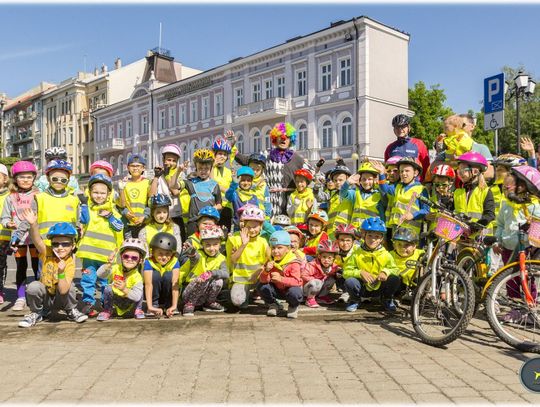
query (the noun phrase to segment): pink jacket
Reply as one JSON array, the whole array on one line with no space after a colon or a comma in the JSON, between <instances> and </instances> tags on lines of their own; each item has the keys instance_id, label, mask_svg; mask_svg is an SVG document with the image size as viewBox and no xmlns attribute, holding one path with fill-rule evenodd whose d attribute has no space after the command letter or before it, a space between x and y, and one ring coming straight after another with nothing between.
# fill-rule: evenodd
<instances>
[{"instance_id":1,"label":"pink jacket","mask_svg":"<svg viewBox=\"0 0 540 407\"><path fill-rule=\"evenodd\" d=\"M263 271L260 276L260 280L263 284L267 284L271 282L270 274L273 272L279 272L283 277L282 281L278 282L273 281L272 284L274 284L278 290L282 291L295 286L303 286L302 281L301 274L302 264L299 260L295 260L290 263L286 265L282 271L275 267L269 272Z\"/></svg>"},{"instance_id":2,"label":"pink jacket","mask_svg":"<svg viewBox=\"0 0 540 407\"><path fill-rule=\"evenodd\" d=\"M324 272L321 264L318 258L306 264L302 271L301 276L304 284L314 279L324 280L330 276L333 276L339 268L335 263L330 267L330 271L327 273Z\"/></svg>"}]
</instances>

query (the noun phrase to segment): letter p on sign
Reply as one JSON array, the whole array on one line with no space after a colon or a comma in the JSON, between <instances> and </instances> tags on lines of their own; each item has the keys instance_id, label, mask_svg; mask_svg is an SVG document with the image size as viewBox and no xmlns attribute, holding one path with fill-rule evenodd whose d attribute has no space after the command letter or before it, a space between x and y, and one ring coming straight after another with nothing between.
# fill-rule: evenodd
<instances>
[{"instance_id":1,"label":"letter p on sign","mask_svg":"<svg viewBox=\"0 0 540 407\"><path fill-rule=\"evenodd\" d=\"M488 103L492 103L493 99L493 96L498 95L500 91L500 82L499 78L495 78L488 81Z\"/></svg>"}]
</instances>

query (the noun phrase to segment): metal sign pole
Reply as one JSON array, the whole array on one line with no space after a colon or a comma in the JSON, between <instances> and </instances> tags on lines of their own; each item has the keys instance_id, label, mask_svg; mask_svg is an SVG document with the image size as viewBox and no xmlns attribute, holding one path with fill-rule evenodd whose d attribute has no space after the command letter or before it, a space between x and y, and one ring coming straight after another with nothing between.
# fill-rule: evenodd
<instances>
[{"instance_id":1,"label":"metal sign pole","mask_svg":"<svg viewBox=\"0 0 540 407\"><path fill-rule=\"evenodd\" d=\"M495 129L495 156L497 157L499 154L498 137L498 129Z\"/></svg>"}]
</instances>

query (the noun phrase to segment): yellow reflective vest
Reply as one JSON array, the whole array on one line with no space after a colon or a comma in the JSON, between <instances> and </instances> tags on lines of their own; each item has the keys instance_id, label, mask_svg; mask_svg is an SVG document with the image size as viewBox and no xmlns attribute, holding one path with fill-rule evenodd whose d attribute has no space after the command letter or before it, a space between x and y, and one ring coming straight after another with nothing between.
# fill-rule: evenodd
<instances>
[{"instance_id":1,"label":"yellow reflective vest","mask_svg":"<svg viewBox=\"0 0 540 407\"><path fill-rule=\"evenodd\" d=\"M413 199L412 203L410 204L412 198L414 193L420 197L425 187L421 184L414 185L406 189L402 183L398 183L395 189L393 206L391 212L390 218L387 222L388 227L395 227L399 225L401 221L401 217L406 213L410 203L409 211L412 215L420 209L417 202L417 199ZM405 227L413 230L418 234L420 234L421 226L423 221L421 220L414 220L406 221L401 224L401 227Z\"/></svg>"},{"instance_id":2,"label":"yellow reflective vest","mask_svg":"<svg viewBox=\"0 0 540 407\"><path fill-rule=\"evenodd\" d=\"M219 253L213 257L208 256L202 249L198 251L199 253L199 260L195 266L191 270L191 259L189 259L181 266L180 271L179 280L179 284L188 283L195 279L205 272L208 271L212 271L220 269L223 263L226 262L226 258L223 254Z\"/></svg>"},{"instance_id":3,"label":"yellow reflective vest","mask_svg":"<svg viewBox=\"0 0 540 407\"><path fill-rule=\"evenodd\" d=\"M403 283L409 286L416 285L414 280L416 269L416 263L420 257L424 254L424 250L419 249L415 249L414 253L409 257L402 257L394 250L390 252L395 262Z\"/></svg>"},{"instance_id":4,"label":"yellow reflective vest","mask_svg":"<svg viewBox=\"0 0 540 407\"><path fill-rule=\"evenodd\" d=\"M482 189L477 186L470 192L468 200L466 190L463 188L459 188L454 191L454 206L456 212L468 215L472 220L472 222L477 222L482 218L484 207L484 202L490 190L489 188ZM488 234L492 234L494 230L490 230L488 224Z\"/></svg>"},{"instance_id":5,"label":"yellow reflective vest","mask_svg":"<svg viewBox=\"0 0 540 407\"><path fill-rule=\"evenodd\" d=\"M331 197L329 203L328 215L329 219L329 224L328 229L330 237L333 237L333 233L338 224L347 225L351 223L352 218L353 206L353 202L349 200L345 199L341 199L339 194L339 190L335 190L337 191Z\"/></svg>"},{"instance_id":6,"label":"yellow reflective vest","mask_svg":"<svg viewBox=\"0 0 540 407\"><path fill-rule=\"evenodd\" d=\"M222 197L222 204L228 203L225 197L225 193L229 188L231 184L233 179L232 177L232 173L230 169L224 166L221 167L213 166L212 171L212 177L218 184L220 188Z\"/></svg>"},{"instance_id":7,"label":"yellow reflective vest","mask_svg":"<svg viewBox=\"0 0 540 407\"><path fill-rule=\"evenodd\" d=\"M178 263L178 257L174 256L164 265L162 265L156 262L151 258L149 258L146 260L153 270L155 270L159 272L162 277L166 272L171 272L177 267L175 267Z\"/></svg>"},{"instance_id":8,"label":"yellow reflective vest","mask_svg":"<svg viewBox=\"0 0 540 407\"><path fill-rule=\"evenodd\" d=\"M350 259L345 264L343 275L344 279L351 278L361 279L361 271L366 271L376 277L383 271L387 276L394 275L399 275L399 271L391 254L382 246L372 251L366 250L360 245L352 254ZM381 282L377 280L370 284L364 282L365 286L368 291L374 291L380 288Z\"/></svg>"},{"instance_id":9,"label":"yellow reflective vest","mask_svg":"<svg viewBox=\"0 0 540 407\"><path fill-rule=\"evenodd\" d=\"M158 224L153 222L146 225L144 229L146 234L146 241L147 247L150 247L150 243L152 239L157 233L161 232L168 233L174 235L173 231L174 231L173 223L169 221L169 224Z\"/></svg>"},{"instance_id":10,"label":"yellow reflective vest","mask_svg":"<svg viewBox=\"0 0 540 407\"><path fill-rule=\"evenodd\" d=\"M301 194L296 190L291 193L290 198L292 204L294 208L294 212L290 214L291 224L295 225L307 222L306 221L306 217L311 210L311 207L307 205L309 200L313 204L315 199L312 188L306 188Z\"/></svg>"},{"instance_id":11,"label":"yellow reflective vest","mask_svg":"<svg viewBox=\"0 0 540 407\"><path fill-rule=\"evenodd\" d=\"M247 244L236 264L233 264L231 258L232 252L237 250L242 244L240 233L237 232L227 240L226 246L227 260L230 274L232 274L232 283L249 284L253 284L257 282L258 275L264 266L267 260L268 243L262 236L258 236ZM257 278L253 277L257 272Z\"/></svg>"},{"instance_id":12,"label":"yellow reflective vest","mask_svg":"<svg viewBox=\"0 0 540 407\"><path fill-rule=\"evenodd\" d=\"M7 228L4 228L0 223L0 241L10 241L11 237L11 230ZM5 200L10 194L9 190L7 188L4 193L0 194L0 212L2 211L4 204Z\"/></svg>"},{"instance_id":13,"label":"yellow reflective vest","mask_svg":"<svg viewBox=\"0 0 540 407\"><path fill-rule=\"evenodd\" d=\"M118 289L113 285L113 281L117 278L121 278L125 281L127 290L131 290L136 284L143 284L143 278L137 267L133 269L127 273L124 273L122 265L116 264L112 266L111 273L108 278L109 285L111 284L114 295L124 298L128 296L124 292ZM134 307L135 303L133 302L129 307L125 308L120 308L113 300L114 307L119 317L130 311Z\"/></svg>"},{"instance_id":14,"label":"yellow reflective vest","mask_svg":"<svg viewBox=\"0 0 540 407\"><path fill-rule=\"evenodd\" d=\"M88 209L90 217L88 224L84 226L82 239L78 243L78 249L76 256L82 259L89 259L107 263L109 255L116 249L119 248L123 240L123 232L114 230L110 224L108 219L98 215L99 211L103 209L113 212L112 213L118 220L120 216L116 211L111 208L110 204L106 202L104 205L90 205Z\"/></svg>"},{"instance_id":15,"label":"yellow reflective vest","mask_svg":"<svg viewBox=\"0 0 540 407\"><path fill-rule=\"evenodd\" d=\"M363 198L359 187L357 187L355 193L355 199L353 209L351 224L356 228L360 227L362 222L366 219L372 217L379 217L380 215L377 207L381 199L381 195L380 191L376 190L370 191L370 194Z\"/></svg>"},{"instance_id":16,"label":"yellow reflective vest","mask_svg":"<svg viewBox=\"0 0 540 407\"><path fill-rule=\"evenodd\" d=\"M144 217L144 209L148 206L149 192L150 181L145 178L141 180L136 182L132 181L128 181L123 192L125 194L125 198L126 208L131 212L137 217Z\"/></svg>"},{"instance_id":17,"label":"yellow reflective vest","mask_svg":"<svg viewBox=\"0 0 540 407\"><path fill-rule=\"evenodd\" d=\"M50 245L50 243L46 236L51 227L60 222L69 222L75 227L77 227L79 199L73 195L69 194L63 197L56 197L46 192L42 192L35 195L38 209L37 220L40 234L46 245Z\"/></svg>"}]
</instances>

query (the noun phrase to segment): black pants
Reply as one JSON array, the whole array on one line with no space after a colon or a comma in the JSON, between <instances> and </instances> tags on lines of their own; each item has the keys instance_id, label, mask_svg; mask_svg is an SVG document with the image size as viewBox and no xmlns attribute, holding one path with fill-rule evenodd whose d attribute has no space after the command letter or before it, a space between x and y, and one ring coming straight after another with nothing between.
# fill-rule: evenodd
<instances>
[{"instance_id":1,"label":"black pants","mask_svg":"<svg viewBox=\"0 0 540 407\"><path fill-rule=\"evenodd\" d=\"M144 223L140 225L125 225L124 230L124 238L138 238L139 232L145 227Z\"/></svg>"},{"instance_id":2,"label":"black pants","mask_svg":"<svg viewBox=\"0 0 540 407\"><path fill-rule=\"evenodd\" d=\"M401 278L395 275L389 275L386 281L381 282L380 287L376 290L367 290L365 281L353 277L345 279L345 288L353 300L360 301L361 297L373 297L382 296L383 299L388 299L393 298L400 288L401 282Z\"/></svg>"},{"instance_id":3,"label":"black pants","mask_svg":"<svg viewBox=\"0 0 540 407\"><path fill-rule=\"evenodd\" d=\"M227 207L223 207L221 211L220 216L219 226L225 226L227 229L227 231L231 231L232 220L233 218L233 213L232 208Z\"/></svg>"}]
</instances>

